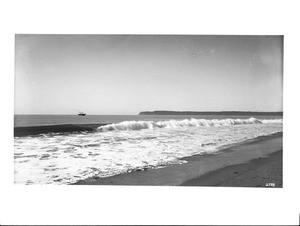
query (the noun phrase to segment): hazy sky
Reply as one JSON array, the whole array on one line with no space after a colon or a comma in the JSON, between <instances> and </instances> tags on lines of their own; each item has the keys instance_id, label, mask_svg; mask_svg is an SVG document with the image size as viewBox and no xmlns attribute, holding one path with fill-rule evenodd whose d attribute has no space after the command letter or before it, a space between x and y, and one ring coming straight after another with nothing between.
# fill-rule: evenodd
<instances>
[{"instance_id":1,"label":"hazy sky","mask_svg":"<svg viewBox=\"0 0 300 226\"><path fill-rule=\"evenodd\" d=\"M282 88L283 76L282 72L283 36L194 36L154 35L150 36L132 35L16 35L15 88L15 114L77 114L79 110L90 114L137 114L141 111L152 110L205 111L229 111L233 110L250 111L282 111Z\"/></svg>"}]
</instances>

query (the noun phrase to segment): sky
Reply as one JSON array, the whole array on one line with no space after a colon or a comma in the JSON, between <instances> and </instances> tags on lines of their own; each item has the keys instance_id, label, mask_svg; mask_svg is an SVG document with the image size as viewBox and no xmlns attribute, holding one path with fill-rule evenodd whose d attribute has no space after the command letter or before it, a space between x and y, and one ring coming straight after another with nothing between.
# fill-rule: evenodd
<instances>
[{"instance_id":1,"label":"sky","mask_svg":"<svg viewBox=\"0 0 300 226\"><path fill-rule=\"evenodd\" d=\"M283 67L283 36L245 36L169 35L34 35L18 34L15 38L15 114L76 114L80 111L90 114L108 115L137 114L141 111L163 110L184 111L282 111Z\"/></svg>"}]
</instances>

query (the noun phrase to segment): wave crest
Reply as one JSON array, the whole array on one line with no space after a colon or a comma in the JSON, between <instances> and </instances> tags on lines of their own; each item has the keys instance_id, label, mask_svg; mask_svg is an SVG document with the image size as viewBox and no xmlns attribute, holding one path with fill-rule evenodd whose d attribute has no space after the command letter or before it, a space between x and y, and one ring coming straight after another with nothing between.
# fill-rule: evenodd
<instances>
[{"instance_id":1,"label":"wave crest","mask_svg":"<svg viewBox=\"0 0 300 226\"><path fill-rule=\"evenodd\" d=\"M190 118L192 119L176 120L160 121L156 122L152 121L125 121L120 123L112 124L107 125L98 127L98 131L102 131L125 130L137 130L146 129L163 128L167 128L190 127L213 126L227 126L231 125L254 124L277 123L282 123L282 119L260 120L256 118L242 119L214 119L210 120L202 119L198 119Z\"/></svg>"}]
</instances>

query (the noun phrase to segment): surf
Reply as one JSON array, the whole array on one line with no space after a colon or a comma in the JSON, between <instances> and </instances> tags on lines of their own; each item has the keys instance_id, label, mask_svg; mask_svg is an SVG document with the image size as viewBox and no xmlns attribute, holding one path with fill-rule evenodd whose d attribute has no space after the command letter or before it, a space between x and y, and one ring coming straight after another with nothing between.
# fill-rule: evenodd
<instances>
[{"instance_id":1,"label":"surf","mask_svg":"<svg viewBox=\"0 0 300 226\"><path fill-rule=\"evenodd\" d=\"M101 131L103 132L107 131L132 130L153 129L162 128L172 128L187 127L218 126L244 125L245 124L257 124L278 123L282 123L282 119L262 120L253 117L248 119L210 119L212 120L204 119L193 119L195 118L180 120L172 120L153 122L155 121L124 121L120 123L115 123L102 126L98 127L97 131Z\"/></svg>"}]
</instances>

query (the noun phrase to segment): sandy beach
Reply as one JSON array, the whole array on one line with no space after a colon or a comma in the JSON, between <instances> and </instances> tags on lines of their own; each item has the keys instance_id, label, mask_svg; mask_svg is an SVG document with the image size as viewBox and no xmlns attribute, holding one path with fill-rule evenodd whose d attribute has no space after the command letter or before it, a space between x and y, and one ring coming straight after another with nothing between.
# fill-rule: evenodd
<instances>
[{"instance_id":1,"label":"sandy beach","mask_svg":"<svg viewBox=\"0 0 300 226\"><path fill-rule=\"evenodd\" d=\"M179 185L188 186L219 186L242 187L282 187L282 133L278 133L270 136L261 137L231 146L225 148L214 154L202 156L199 155L183 158L188 162L184 164L176 164L161 168L149 170L136 171L111 177L101 178L95 177L80 181L74 184L85 185L146 185L175 186Z\"/></svg>"},{"instance_id":2,"label":"sandy beach","mask_svg":"<svg viewBox=\"0 0 300 226\"><path fill-rule=\"evenodd\" d=\"M206 174L197 178L192 179L181 184L181 186L210 186L233 187L282 187L282 150L273 153L266 157L261 157L254 159L249 162L244 163L225 167Z\"/></svg>"}]
</instances>

